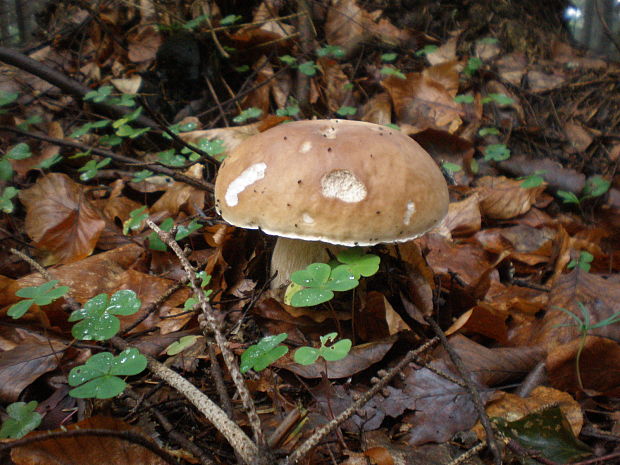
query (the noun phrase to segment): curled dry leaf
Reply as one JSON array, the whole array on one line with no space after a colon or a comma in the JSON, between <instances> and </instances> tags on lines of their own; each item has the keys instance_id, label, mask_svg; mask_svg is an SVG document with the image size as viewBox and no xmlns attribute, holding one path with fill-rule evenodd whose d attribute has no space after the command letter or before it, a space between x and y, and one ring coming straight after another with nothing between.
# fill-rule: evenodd
<instances>
[{"instance_id":1,"label":"curled dry leaf","mask_svg":"<svg viewBox=\"0 0 620 465\"><path fill-rule=\"evenodd\" d=\"M498 177L485 176L478 180L476 190L480 196L481 202L481 209L484 216L494 219L509 219L526 213L537 200L540 194L545 190L546 184L544 183L539 186L531 188L525 188L521 187L521 181L513 180L502 176Z\"/></svg>"},{"instance_id":2,"label":"curled dry leaf","mask_svg":"<svg viewBox=\"0 0 620 465\"><path fill-rule=\"evenodd\" d=\"M399 124L407 124L413 127L415 132L420 132L428 128L443 129L453 134L462 124L460 116L460 105L454 102L453 97L443 84L423 73L410 73L405 80L394 76L389 76L381 82L391 96Z\"/></svg>"},{"instance_id":3,"label":"curled dry leaf","mask_svg":"<svg viewBox=\"0 0 620 465\"><path fill-rule=\"evenodd\" d=\"M140 26L135 30L129 34L127 39L128 43L128 57L131 62L136 63L140 63L149 62L155 59L157 52L163 41L161 32L153 25L148 25L144 26Z\"/></svg>"},{"instance_id":4,"label":"curled dry leaf","mask_svg":"<svg viewBox=\"0 0 620 465\"><path fill-rule=\"evenodd\" d=\"M448 212L440 224L433 231L449 239L454 235L470 235L480 230L482 220L480 210L480 201L478 193L474 194L458 202L453 202L449 204Z\"/></svg>"},{"instance_id":5,"label":"curled dry leaf","mask_svg":"<svg viewBox=\"0 0 620 465\"><path fill-rule=\"evenodd\" d=\"M567 78L564 74L557 71L557 70L553 73L546 72L541 70L530 70L527 74L527 81L531 91L537 93L545 92L556 88L564 84Z\"/></svg>"},{"instance_id":6,"label":"curled dry leaf","mask_svg":"<svg viewBox=\"0 0 620 465\"><path fill-rule=\"evenodd\" d=\"M350 92L346 87L349 82L349 78L344 72L342 66L335 60L323 57L318 59L318 64L322 71L321 77L323 81L325 92L325 98L329 111L336 112L339 108L345 104Z\"/></svg>"},{"instance_id":7,"label":"curled dry leaf","mask_svg":"<svg viewBox=\"0 0 620 465\"><path fill-rule=\"evenodd\" d=\"M371 98L364 106L362 110L362 116L361 120L377 124L385 125L391 123L392 119L392 114L390 96L386 93L379 93Z\"/></svg>"},{"instance_id":8,"label":"curled dry leaf","mask_svg":"<svg viewBox=\"0 0 620 465\"><path fill-rule=\"evenodd\" d=\"M76 183L63 173L51 173L39 179L35 185L28 189L20 192L19 197L27 209L25 226L26 232L39 247L50 254L45 258L44 264L68 263L80 260L91 254L105 225L99 213L93 206L86 196L84 187Z\"/></svg>"},{"instance_id":9,"label":"curled dry leaf","mask_svg":"<svg viewBox=\"0 0 620 465\"><path fill-rule=\"evenodd\" d=\"M328 10L325 26L325 33L328 44L341 47L345 52L346 57L350 55L361 45L360 44L371 37L370 27L378 15L372 15L359 7L356 0L335 0L330 6Z\"/></svg>"},{"instance_id":10,"label":"curled dry leaf","mask_svg":"<svg viewBox=\"0 0 620 465\"><path fill-rule=\"evenodd\" d=\"M202 139L214 140L218 139L222 140L224 146L227 152L229 152L238 146L245 139L260 132L261 121L251 124L240 126L224 128L217 128L206 130L200 130L185 132L179 135L185 142L197 144Z\"/></svg>"},{"instance_id":11,"label":"curled dry leaf","mask_svg":"<svg viewBox=\"0 0 620 465\"><path fill-rule=\"evenodd\" d=\"M205 192L195 187L182 182L175 182L153 206L150 210L151 213L165 212L171 216L176 216L181 210L191 216L200 213L204 206L205 196ZM183 174L198 179L202 179L202 174L204 167L202 164L195 164Z\"/></svg>"}]
</instances>

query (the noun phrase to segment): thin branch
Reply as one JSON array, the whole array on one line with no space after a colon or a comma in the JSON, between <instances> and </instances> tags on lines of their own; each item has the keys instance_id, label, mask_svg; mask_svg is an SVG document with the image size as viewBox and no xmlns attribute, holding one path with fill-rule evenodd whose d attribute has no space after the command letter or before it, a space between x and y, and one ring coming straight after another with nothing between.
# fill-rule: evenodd
<instances>
[{"instance_id":1,"label":"thin branch","mask_svg":"<svg viewBox=\"0 0 620 465\"><path fill-rule=\"evenodd\" d=\"M284 460L281 465L295 464L299 461L323 440L324 438L361 408L380 391L398 374L411 362L415 360L420 354L439 342L439 338L435 337L418 348L407 353L403 359L383 376L378 382L350 406L335 418L326 424L317 429L314 434L303 443Z\"/></svg>"},{"instance_id":2,"label":"thin branch","mask_svg":"<svg viewBox=\"0 0 620 465\"><path fill-rule=\"evenodd\" d=\"M240 371L234 355L228 346L228 342L220 330L218 321L215 317L213 309L209 303L198 283L196 275L192 266L176 241L167 232L163 231L154 223L148 218L145 223L175 252L187 274L194 293L200 302L203 315L210 329L213 333L224 360L247 413L249 422L254 434L255 441L262 448L265 444L265 440L258 415L251 396Z\"/></svg>"},{"instance_id":3,"label":"thin branch","mask_svg":"<svg viewBox=\"0 0 620 465\"><path fill-rule=\"evenodd\" d=\"M178 465L177 459L161 448L151 440L140 434L132 431L118 431L106 429L92 428L94 429L78 429L66 431L48 432L34 436L29 436L15 441L0 443L0 451L58 438L62 439L67 438L87 436L113 437L137 444L147 449L167 462L172 465Z\"/></svg>"},{"instance_id":4,"label":"thin branch","mask_svg":"<svg viewBox=\"0 0 620 465\"><path fill-rule=\"evenodd\" d=\"M486 433L488 447L492 454L496 465L502 465L502 457L500 448L495 438L494 431L484 408L484 404L482 400L479 392L474 383L470 373L463 363L461 358L448 341L444 333L436 322L430 316L424 319L429 323L445 349L467 387Z\"/></svg>"},{"instance_id":5,"label":"thin branch","mask_svg":"<svg viewBox=\"0 0 620 465\"><path fill-rule=\"evenodd\" d=\"M178 181L208 192L213 192L214 187L211 183L187 176L172 169L155 163L142 163L134 159L103 149L91 147L81 143L28 132L15 127L7 126L0 126L0 131L6 131L22 135L26 137L51 143L59 146L75 148L84 151L90 151L94 154L104 157L108 157L120 163L131 165L135 165L139 164L144 167L157 173L169 176Z\"/></svg>"}]
</instances>

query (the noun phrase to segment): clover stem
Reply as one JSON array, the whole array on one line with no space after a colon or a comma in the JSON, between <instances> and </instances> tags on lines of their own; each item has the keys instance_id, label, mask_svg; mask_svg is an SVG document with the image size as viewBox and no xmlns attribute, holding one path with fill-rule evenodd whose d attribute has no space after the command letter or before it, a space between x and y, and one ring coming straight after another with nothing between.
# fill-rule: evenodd
<instances>
[{"instance_id":1,"label":"clover stem","mask_svg":"<svg viewBox=\"0 0 620 465\"><path fill-rule=\"evenodd\" d=\"M584 332L582 335L576 356L576 361L575 359L576 367L576 374L579 387L583 392L584 388L580 370L580 360L587 338L587 333Z\"/></svg>"}]
</instances>

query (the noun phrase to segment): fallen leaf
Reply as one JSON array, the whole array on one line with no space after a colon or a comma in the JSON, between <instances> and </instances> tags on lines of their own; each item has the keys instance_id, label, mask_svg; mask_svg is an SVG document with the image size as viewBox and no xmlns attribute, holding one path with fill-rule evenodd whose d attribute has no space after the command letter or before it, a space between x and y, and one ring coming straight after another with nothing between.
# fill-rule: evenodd
<instances>
[{"instance_id":1,"label":"fallen leaf","mask_svg":"<svg viewBox=\"0 0 620 465\"><path fill-rule=\"evenodd\" d=\"M509 219L523 214L528 211L545 189L544 183L537 187L529 188L525 188L521 187L522 181L514 180L502 176L500 177L484 176L478 180L476 189L481 199L480 203L481 209L483 215L493 219Z\"/></svg>"},{"instance_id":2,"label":"fallen leaf","mask_svg":"<svg viewBox=\"0 0 620 465\"><path fill-rule=\"evenodd\" d=\"M85 195L84 187L74 182L66 174L56 173L51 173L39 179L35 185L30 188L19 193L20 200L27 208L25 226L27 234L32 238L36 245L49 253L48 257L44 260L44 264L67 263L77 261L91 254L104 227L105 223Z\"/></svg>"}]
</instances>

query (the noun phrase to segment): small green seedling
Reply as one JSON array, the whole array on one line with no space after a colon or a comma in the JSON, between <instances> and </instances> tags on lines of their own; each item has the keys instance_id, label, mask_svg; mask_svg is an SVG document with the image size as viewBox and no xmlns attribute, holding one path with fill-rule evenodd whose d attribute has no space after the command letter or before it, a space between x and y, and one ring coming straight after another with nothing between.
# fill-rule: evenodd
<instances>
[{"instance_id":1,"label":"small green seedling","mask_svg":"<svg viewBox=\"0 0 620 465\"><path fill-rule=\"evenodd\" d=\"M187 22L182 25L182 29L186 30L191 31L195 29L206 20L209 16L209 14L203 14Z\"/></svg>"},{"instance_id":2,"label":"small green seedling","mask_svg":"<svg viewBox=\"0 0 620 465\"><path fill-rule=\"evenodd\" d=\"M286 292L285 303L297 307L314 306L331 300L334 296L334 291L345 291L350 290L358 286L360 277L368 277L373 275L378 271L380 260L378 256L371 254L365 254L361 248L351 248L341 251L337 256L337 261L331 264L319 263L313 263L304 270L294 272L291 276L291 284Z\"/></svg>"},{"instance_id":3,"label":"small green seedling","mask_svg":"<svg viewBox=\"0 0 620 465\"><path fill-rule=\"evenodd\" d=\"M326 45L316 51L317 56L322 57L326 57L331 56L335 58L343 58L345 55L345 51L342 47L334 45Z\"/></svg>"},{"instance_id":4,"label":"small green seedling","mask_svg":"<svg viewBox=\"0 0 620 465\"><path fill-rule=\"evenodd\" d=\"M460 165L453 163L444 161L443 163L442 161L441 167L446 171L451 174L458 172L462 170L462 168Z\"/></svg>"},{"instance_id":5,"label":"small green seedling","mask_svg":"<svg viewBox=\"0 0 620 465\"><path fill-rule=\"evenodd\" d=\"M276 113L277 116L290 116L292 117L298 115L300 112L300 108L297 104L293 104L277 110Z\"/></svg>"},{"instance_id":6,"label":"small green seedling","mask_svg":"<svg viewBox=\"0 0 620 465\"><path fill-rule=\"evenodd\" d=\"M9 110L1 108L7 106L16 101L19 96L18 92L11 93L3 91L0 91L0 115L2 114L6 114Z\"/></svg>"},{"instance_id":7,"label":"small green seedling","mask_svg":"<svg viewBox=\"0 0 620 465\"><path fill-rule=\"evenodd\" d=\"M14 211L14 205L12 199L18 195L19 190L14 187L10 186L5 188L0 197L0 211L9 214Z\"/></svg>"},{"instance_id":8,"label":"small green seedling","mask_svg":"<svg viewBox=\"0 0 620 465\"><path fill-rule=\"evenodd\" d=\"M144 211L148 207L144 206L130 212L130 218L123 223L123 234L126 235L132 230L137 230L141 228L144 222L148 217L148 213Z\"/></svg>"},{"instance_id":9,"label":"small green seedling","mask_svg":"<svg viewBox=\"0 0 620 465\"><path fill-rule=\"evenodd\" d=\"M38 404L35 400L27 403L23 402L16 402L8 405L6 409L9 417L4 421L0 430L0 439L19 439L35 429L40 425L42 418L41 414L35 411Z\"/></svg>"},{"instance_id":10,"label":"small green seedling","mask_svg":"<svg viewBox=\"0 0 620 465\"><path fill-rule=\"evenodd\" d=\"M220 25L223 26L229 26L234 24L242 19L242 16L234 14L231 14L226 16L220 20Z\"/></svg>"},{"instance_id":11,"label":"small green seedling","mask_svg":"<svg viewBox=\"0 0 620 465\"><path fill-rule=\"evenodd\" d=\"M511 105L515 103L513 99L509 97L504 94L498 93L492 93L482 99L482 103L484 104L493 102L501 106L507 106Z\"/></svg>"},{"instance_id":12,"label":"small green seedling","mask_svg":"<svg viewBox=\"0 0 620 465\"><path fill-rule=\"evenodd\" d=\"M196 147L210 156L220 161L225 157L223 155L226 150L223 139L216 139L210 140L206 138L202 138L197 141ZM180 152L184 155L189 155L189 159L192 161L196 161L200 159L200 155L198 153L194 152L188 147L184 147Z\"/></svg>"},{"instance_id":13,"label":"small green seedling","mask_svg":"<svg viewBox=\"0 0 620 465\"><path fill-rule=\"evenodd\" d=\"M131 182L138 183L143 182L155 174L151 171L146 169L136 172L131 180Z\"/></svg>"},{"instance_id":14,"label":"small green seedling","mask_svg":"<svg viewBox=\"0 0 620 465\"><path fill-rule=\"evenodd\" d=\"M115 135L121 138L127 137L131 139L134 139L147 132L151 129L149 128L134 128L128 124L123 124L116 131Z\"/></svg>"},{"instance_id":15,"label":"small green seedling","mask_svg":"<svg viewBox=\"0 0 620 465\"><path fill-rule=\"evenodd\" d=\"M576 267L585 272L590 272L591 264L594 258L593 255L586 251L580 251L578 259L574 259L569 262L567 266L568 269L572 269Z\"/></svg>"},{"instance_id":16,"label":"small green seedling","mask_svg":"<svg viewBox=\"0 0 620 465\"><path fill-rule=\"evenodd\" d=\"M189 335L187 336L182 336L179 340L172 343L167 347L165 351L167 355L171 356L176 355L180 353L186 349L192 346L198 339L203 337L198 335Z\"/></svg>"},{"instance_id":17,"label":"small green seedling","mask_svg":"<svg viewBox=\"0 0 620 465\"><path fill-rule=\"evenodd\" d=\"M554 308L559 310L571 317L573 321L565 324L557 325L557 327L563 327L576 326L581 335L579 348L578 348L575 361L577 379L580 389L584 390L580 370L580 358L586 343L587 336L589 332L595 329L611 325L620 322L620 312L617 312L605 319L594 324L591 323L590 315L589 311L582 302L578 301L577 303L582 314L582 318L570 311L562 307L554 306Z\"/></svg>"},{"instance_id":18,"label":"small green seedling","mask_svg":"<svg viewBox=\"0 0 620 465\"><path fill-rule=\"evenodd\" d=\"M80 179L83 181L87 181L93 178L98 174L98 170L106 166L111 162L111 158L107 157L101 160L92 160L88 161L85 165L78 169L78 172L80 172Z\"/></svg>"},{"instance_id":19,"label":"small green seedling","mask_svg":"<svg viewBox=\"0 0 620 465\"><path fill-rule=\"evenodd\" d=\"M76 339L101 341L109 339L115 335L120 329L120 320L114 315L131 315L137 312L142 304L133 290L120 290L115 293L109 298L107 294L103 293L96 296L87 301L83 308L73 311L67 320L70 322L80 321L72 327L72 334Z\"/></svg>"},{"instance_id":20,"label":"small green seedling","mask_svg":"<svg viewBox=\"0 0 620 465\"><path fill-rule=\"evenodd\" d=\"M127 384L120 376L132 376L140 373L147 367L147 359L135 348L128 348L115 357L112 353L106 352L96 354L89 358L84 365L74 367L70 372L68 378L69 385L76 387L68 393L75 398L89 398L106 399L114 397L123 392Z\"/></svg>"},{"instance_id":21,"label":"small green seedling","mask_svg":"<svg viewBox=\"0 0 620 465\"><path fill-rule=\"evenodd\" d=\"M381 55L381 61L386 62L391 62L395 61L398 55L396 54L398 53L385 53Z\"/></svg>"},{"instance_id":22,"label":"small green seedling","mask_svg":"<svg viewBox=\"0 0 620 465\"><path fill-rule=\"evenodd\" d=\"M526 177L520 178L518 179L522 181L520 187L527 189L532 188L538 187L542 185L544 181L543 175L547 172L544 170L537 170L532 174Z\"/></svg>"},{"instance_id":23,"label":"small green seedling","mask_svg":"<svg viewBox=\"0 0 620 465\"><path fill-rule=\"evenodd\" d=\"M260 117L263 113L261 109L255 107L251 107L244 110L237 116L233 118L233 122L238 123L242 123L247 121L247 120L256 118Z\"/></svg>"},{"instance_id":24,"label":"small green seedling","mask_svg":"<svg viewBox=\"0 0 620 465\"><path fill-rule=\"evenodd\" d=\"M434 52L438 49L438 45L426 45L421 49L416 51L415 54L417 56L426 56L426 55Z\"/></svg>"},{"instance_id":25,"label":"small green seedling","mask_svg":"<svg viewBox=\"0 0 620 465\"><path fill-rule=\"evenodd\" d=\"M290 66L296 64L297 60L296 58L292 56L287 54L279 57L280 61Z\"/></svg>"},{"instance_id":26,"label":"small green seedling","mask_svg":"<svg viewBox=\"0 0 620 465\"><path fill-rule=\"evenodd\" d=\"M276 361L288 352L288 347L280 345L287 337L287 333L282 333L277 335L264 337L256 344L249 347L242 353L241 358L240 371L244 373L251 369L257 371L261 371Z\"/></svg>"},{"instance_id":27,"label":"small green seedling","mask_svg":"<svg viewBox=\"0 0 620 465\"><path fill-rule=\"evenodd\" d=\"M557 195L562 199L563 203L572 204L577 205L581 210L581 202L587 199L598 197L603 195L611 188L611 183L600 176L597 175L592 177L587 180L581 194L579 197L572 192L560 190L557 191Z\"/></svg>"},{"instance_id":28,"label":"small green seedling","mask_svg":"<svg viewBox=\"0 0 620 465\"><path fill-rule=\"evenodd\" d=\"M33 155L28 144L24 143L19 143L8 150L5 156L6 158L16 160L22 160L30 158Z\"/></svg>"},{"instance_id":29,"label":"small green seedling","mask_svg":"<svg viewBox=\"0 0 620 465\"><path fill-rule=\"evenodd\" d=\"M16 292L17 296L27 298L11 306L8 311L7 314L14 319L17 319L23 316L33 304L41 306L48 305L64 295L69 291L69 287L65 286L56 287L58 280L51 280L39 286L28 287L21 289Z\"/></svg>"},{"instance_id":30,"label":"small green seedling","mask_svg":"<svg viewBox=\"0 0 620 465\"><path fill-rule=\"evenodd\" d=\"M318 68L315 62L313 61L306 61L306 62L299 64L298 69L300 72L310 77L316 75Z\"/></svg>"},{"instance_id":31,"label":"small green seedling","mask_svg":"<svg viewBox=\"0 0 620 465\"><path fill-rule=\"evenodd\" d=\"M381 68L380 73L381 75L390 76L394 76L400 79L406 80L407 79L406 75L399 70L395 68L389 66L385 66Z\"/></svg>"},{"instance_id":32,"label":"small green seedling","mask_svg":"<svg viewBox=\"0 0 620 465\"><path fill-rule=\"evenodd\" d=\"M112 123L110 120L98 120L100 121L86 123L76 130L71 133L69 137L72 138L78 138L84 135L89 133L93 129L97 129L105 127Z\"/></svg>"},{"instance_id":33,"label":"small green seedling","mask_svg":"<svg viewBox=\"0 0 620 465\"><path fill-rule=\"evenodd\" d=\"M482 67L483 63L481 59L477 57L470 57L467 62L463 70L463 71L466 75L471 77L472 76Z\"/></svg>"},{"instance_id":34,"label":"small green seedling","mask_svg":"<svg viewBox=\"0 0 620 465\"><path fill-rule=\"evenodd\" d=\"M500 131L495 127L484 127L486 128L482 128L478 131L478 135L481 137L485 137L489 135L499 135Z\"/></svg>"},{"instance_id":35,"label":"small green seedling","mask_svg":"<svg viewBox=\"0 0 620 465\"><path fill-rule=\"evenodd\" d=\"M357 109L355 107L347 106L342 106L337 110L336 114L342 117L355 115L357 113Z\"/></svg>"},{"instance_id":36,"label":"small green seedling","mask_svg":"<svg viewBox=\"0 0 620 465\"><path fill-rule=\"evenodd\" d=\"M453 99L455 103L459 103L470 104L474 102L474 96L470 94L462 94L455 96L454 99Z\"/></svg>"},{"instance_id":37,"label":"small green seedling","mask_svg":"<svg viewBox=\"0 0 620 465\"><path fill-rule=\"evenodd\" d=\"M345 358L348 354L352 346L352 343L350 339L343 339L330 346L326 345L331 343L337 338L338 334L334 332L320 337L321 346L319 348L307 347L302 347L296 350L293 357L295 362L301 365L310 365L314 363L321 357L327 361L336 361Z\"/></svg>"},{"instance_id":38,"label":"small green seedling","mask_svg":"<svg viewBox=\"0 0 620 465\"><path fill-rule=\"evenodd\" d=\"M113 88L112 86L107 85L99 88L99 89L88 92L84 97L84 100L88 101L92 101L95 103L101 103L107 100L111 95Z\"/></svg>"},{"instance_id":39,"label":"small green seedling","mask_svg":"<svg viewBox=\"0 0 620 465\"><path fill-rule=\"evenodd\" d=\"M483 152L484 154L484 160L487 161L491 160L494 161L503 161L509 159L511 155L511 152L505 144L491 144L486 147Z\"/></svg>"},{"instance_id":40,"label":"small green seedling","mask_svg":"<svg viewBox=\"0 0 620 465\"><path fill-rule=\"evenodd\" d=\"M159 162L165 165L172 167L180 167L184 166L187 162L186 158L176 153L175 149L169 149L164 151L158 152L156 155Z\"/></svg>"}]
</instances>

